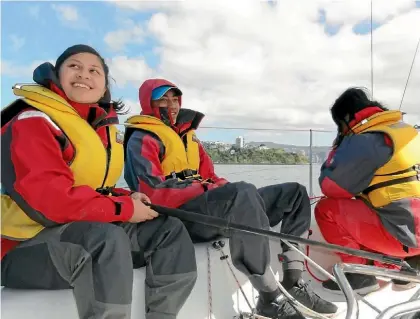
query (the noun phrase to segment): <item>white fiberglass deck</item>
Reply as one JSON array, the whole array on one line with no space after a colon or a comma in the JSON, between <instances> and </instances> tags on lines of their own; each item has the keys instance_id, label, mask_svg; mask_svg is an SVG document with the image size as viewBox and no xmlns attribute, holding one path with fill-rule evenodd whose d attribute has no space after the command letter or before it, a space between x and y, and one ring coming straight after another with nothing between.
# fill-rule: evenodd
<instances>
[{"instance_id":1,"label":"white fiberglass deck","mask_svg":"<svg viewBox=\"0 0 420 319\"><path fill-rule=\"evenodd\" d=\"M209 317L208 278L207 244L197 244L196 253L198 268L198 279L193 291L180 313L178 319L231 319L238 315L240 311L251 312L240 291L225 261L220 261L220 252L210 247L210 264L212 295L212 304L213 316ZM1 288L1 319L27 318L42 319L73 319L78 318L76 309L71 290L50 291L28 290L16 290ZM419 289L420 285L415 288L404 291L392 291L392 285L384 282L380 290L369 295L365 298L381 310L383 310L394 304L406 301ZM144 269L134 270L134 284L132 314L132 319L144 319ZM332 318L344 319L346 306L344 295L333 295L323 290L319 282L311 278L309 274L305 271L305 279L310 280L317 293L328 300L335 302L339 307L338 314ZM315 261L328 270L338 259L332 254L325 250L311 248L310 255ZM252 288L250 284L242 274L234 270L239 281L252 305L255 306L257 294ZM281 266L277 259L277 254L281 248L277 241L271 240L272 260L272 267L278 278L281 273ZM359 319L374 319L378 315L363 303L359 301L360 312ZM313 227L314 235L310 238L315 240L320 239L317 227ZM228 240L225 240L226 245L224 249L225 253L229 255ZM318 272L311 267L314 273L323 278Z\"/></svg>"}]
</instances>

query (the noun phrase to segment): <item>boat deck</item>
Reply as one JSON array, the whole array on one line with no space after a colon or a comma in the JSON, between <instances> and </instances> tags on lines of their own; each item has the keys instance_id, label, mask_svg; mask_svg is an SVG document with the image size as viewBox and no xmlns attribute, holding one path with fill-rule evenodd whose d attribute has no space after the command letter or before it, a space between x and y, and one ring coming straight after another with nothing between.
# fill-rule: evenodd
<instances>
[{"instance_id":1,"label":"boat deck","mask_svg":"<svg viewBox=\"0 0 420 319\"><path fill-rule=\"evenodd\" d=\"M211 248L209 244L196 244L196 254L198 266L198 280L191 295L179 314L179 319L231 319L237 317L241 311L246 312L250 311L225 260L220 260L220 251ZM76 309L71 290L50 291L28 290L15 290L2 287L1 294L1 319L26 318L59 319L71 319L78 318ZM404 291L392 291L392 285L382 281L382 286L380 290L368 295L366 299L381 310L398 303L406 301L419 289L420 285L412 289ZM134 270L134 279L132 319L144 319L144 279L145 273L144 269ZM333 318L344 319L346 307L345 299L343 295L330 294L323 289L320 283L313 279L306 271L305 279L310 280L316 292L321 296L337 304L339 308L338 312ZM325 251L312 249L310 257L326 268L337 260L335 256ZM234 270L239 282L252 306L255 306L257 295L244 275ZM279 243L272 240L270 244L272 249L272 268L279 280L282 272L280 263L275 259L280 247ZM372 319L378 315L370 308L363 303L359 301L360 312L359 319ZM209 272L211 278L212 316L209 315L209 287L208 276ZM224 253L228 254L228 240L225 241ZM208 269L208 251L210 256L210 273ZM319 274L314 269L314 273ZM230 262L230 258L226 259Z\"/></svg>"}]
</instances>

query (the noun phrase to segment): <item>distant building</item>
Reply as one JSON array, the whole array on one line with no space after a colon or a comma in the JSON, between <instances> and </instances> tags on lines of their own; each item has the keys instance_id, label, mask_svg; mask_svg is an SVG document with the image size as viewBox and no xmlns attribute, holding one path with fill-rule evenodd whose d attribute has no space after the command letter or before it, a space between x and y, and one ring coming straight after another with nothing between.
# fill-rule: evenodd
<instances>
[{"instance_id":1,"label":"distant building","mask_svg":"<svg viewBox=\"0 0 420 319\"><path fill-rule=\"evenodd\" d=\"M269 149L265 144L261 144L258 146L258 150L268 150Z\"/></svg>"},{"instance_id":2,"label":"distant building","mask_svg":"<svg viewBox=\"0 0 420 319\"><path fill-rule=\"evenodd\" d=\"M242 136L240 136L236 138L236 147L241 148L245 147L244 146L244 137Z\"/></svg>"}]
</instances>

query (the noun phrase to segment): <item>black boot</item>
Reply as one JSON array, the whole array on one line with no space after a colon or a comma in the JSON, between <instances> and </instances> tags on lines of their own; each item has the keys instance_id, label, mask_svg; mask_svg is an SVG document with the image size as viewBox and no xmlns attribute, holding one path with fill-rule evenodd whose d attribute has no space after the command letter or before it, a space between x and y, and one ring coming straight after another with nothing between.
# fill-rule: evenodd
<instances>
[{"instance_id":1,"label":"black boot","mask_svg":"<svg viewBox=\"0 0 420 319\"><path fill-rule=\"evenodd\" d=\"M394 279L391 280L391 281L393 285L393 289L397 291L402 291L414 288L416 285L416 283L412 282L405 281Z\"/></svg>"},{"instance_id":2,"label":"black boot","mask_svg":"<svg viewBox=\"0 0 420 319\"><path fill-rule=\"evenodd\" d=\"M402 316L393 317L396 319L420 319L420 312L414 312L416 313L406 314Z\"/></svg>"},{"instance_id":3,"label":"black boot","mask_svg":"<svg viewBox=\"0 0 420 319\"><path fill-rule=\"evenodd\" d=\"M264 302L263 298L259 297L256 307L256 314L263 316L269 317L275 319L305 319L305 317L301 314L292 306L288 300L283 294L279 294L275 299L270 302Z\"/></svg>"},{"instance_id":4,"label":"black boot","mask_svg":"<svg viewBox=\"0 0 420 319\"><path fill-rule=\"evenodd\" d=\"M393 279L391 281L393 285L393 289L398 291L401 290L405 290L413 288L416 286L416 283L401 280ZM405 259L406 262L412 267L414 271L409 270L411 274L412 272L415 276L416 275L416 271L420 273L420 255L418 256L414 256L406 258Z\"/></svg>"},{"instance_id":5,"label":"black boot","mask_svg":"<svg viewBox=\"0 0 420 319\"><path fill-rule=\"evenodd\" d=\"M310 287L308 283L305 283L303 279L299 279L295 285L290 289L288 289L288 293L296 299L302 304L308 308L318 313L326 315L330 315L336 313L337 309L338 309L336 305L330 302L323 299L314 292Z\"/></svg>"},{"instance_id":6,"label":"black boot","mask_svg":"<svg viewBox=\"0 0 420 319\"><path fill-rule=\"evenodd\" d=\"M372 292L377 290L380 288L375 276L373 276L362 274L354 274L350 273L345 275L350 285L355 292L361 295L365 295ZM330 279L322 283L323 287L332 293L336 293L340 294L342 292L337 283Z\"/></svg>"}]
</instances>

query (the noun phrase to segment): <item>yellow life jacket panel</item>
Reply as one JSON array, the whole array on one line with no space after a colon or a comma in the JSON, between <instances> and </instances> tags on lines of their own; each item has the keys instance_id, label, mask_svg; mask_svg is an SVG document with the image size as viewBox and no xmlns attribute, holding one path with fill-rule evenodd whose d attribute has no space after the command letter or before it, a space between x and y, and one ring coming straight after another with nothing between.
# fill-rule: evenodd
<instances>
[{"instance_id":1,"label":"yellow life jacket panel","mask_svg":"<svg viewBox=\"0 0 420 319\"><path fill-rule=\"evenodd\" d=\"M195 130L190 130L181 137L171 128L164 123L159 119L151 116L143 115L135 115L126 120L127 130L141 129L155 134L162 142L165 148L165 154L161 166L164 174L166 178L177 178L181 180L188 178L201 178L198 174L200 164L199 145L195 134Z\"/></svg>"},{"instance_id":2,"label":"yellow life jacket panel","mask_svg":"<svg viewBox=\"0 0 420 319\"><path fill-rule=\"evenodd\" d=\"M22 97L27 107L32 107L46 114L64 133L75 148L75 157L69 166L74 176L74 186L86 185L96 190L115 186L122 172L124 163L123 147L121 136L115 125L107 126L110 144L106 150L99 136L89 123L80 116L73 107L57 94L42 86L29 84L30 85L16 85L13 90L15 95ZM6 191L1 197L1 236L17 240L25 240L33 237L49 224L53 223L42 216L42 211L36 217L33 212L25 211L8 195ZM7 107L6 113L13 114L10 109L18 106L17 100ZM2 125L7 122L2 120Z\"/></svg>"},{"instance_id":3,"label":"yellow life jacket panel","mask_svg":"<svg viewBox=\"0 0 420 319\"><path fill-rule=\"evenodd\" d=\"M393 153L391 159L383 166L377 170L368 188L364 190L362 196L366 199L375 207L382 207L399 200L406 198L420 197L420 135L414 127L402 122L402 113L398 111L384 111L373 115L352 128L352 130L355 134L359 134L377 132L383 133L389 137L393 144Z\"/></svg>"}]
</instances>

